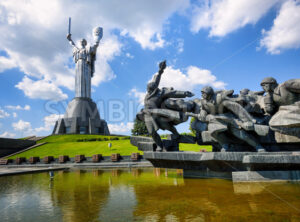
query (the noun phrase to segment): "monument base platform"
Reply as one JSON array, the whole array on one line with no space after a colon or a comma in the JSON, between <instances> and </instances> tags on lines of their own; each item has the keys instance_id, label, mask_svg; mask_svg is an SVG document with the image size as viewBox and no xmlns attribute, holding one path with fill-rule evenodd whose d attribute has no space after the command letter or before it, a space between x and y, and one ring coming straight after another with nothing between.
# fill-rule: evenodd
<instances>
[{"instance_id":1,"label":"monument base platform","mask_svg":"<svg viewBox=\"0 0 300 222\"><path fill-rule=\"evenodd\" d=\"M64 118L58 120L56 123L52 134L93 134L110 135L109 130L106 121L100 118L97 106L90 98L86 98L76 97L69 103Z\"/></svg>"},{"instance_id":2,"label":"monument base platform","mask_svg":"<svg viewBox=\"0 0 300 222\"><path fill-rule=\"evenodd\" d=\"M263 182L282 181L300 181L300 170L296 171L297 170L293 171L248 171L236 172L232 172L232 178L233 182Z\"/></svg>"},{"instance_id":3,"label":"monument base platform","mask_svg":"<svg viewBox=\"0 0 300 222\"><path fill-rule=\"evenodd\" d=\"M245 181L249 182L253 181L296 180L300 180L300 152L144 152L144 157L151 162L154 167L163 168L183 169L184 177L201 178L220 178L231 179L235 182L241 182Z\"/></svg>"}]
</instances>

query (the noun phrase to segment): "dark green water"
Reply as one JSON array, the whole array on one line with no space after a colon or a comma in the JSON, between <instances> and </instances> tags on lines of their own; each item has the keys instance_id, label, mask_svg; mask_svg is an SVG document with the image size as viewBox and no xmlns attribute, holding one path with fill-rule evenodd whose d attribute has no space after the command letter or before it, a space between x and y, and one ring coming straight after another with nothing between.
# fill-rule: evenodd
<instances>
[{"instance_id":1,"label":"dark green water","mask_svg":"<svg viewBox=\"0 0 300 222\"><path fill-rule=\"evenodd\" d=\"M71 222L100 221L191 221L195 222L208 221L261 221L265 222L274 221L300 221L300 183L270 183L234 184L230 181L218 179L184 179L178 170L147 169L81 170L55 172L54 180L50 180L48 173L31 174L5 177L0 177L0 221L28 221L32 222L65 221Z\"/></svg>"}]
</instances>

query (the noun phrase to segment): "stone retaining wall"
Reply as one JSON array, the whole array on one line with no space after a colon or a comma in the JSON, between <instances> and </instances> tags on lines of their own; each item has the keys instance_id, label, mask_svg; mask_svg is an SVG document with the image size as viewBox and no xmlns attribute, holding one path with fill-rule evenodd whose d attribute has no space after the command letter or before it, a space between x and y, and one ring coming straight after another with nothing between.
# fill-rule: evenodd
<instances>
[{"instance_id":1,"label":"stone retaining wall","mask_svg":"<svg viewBox=\"0 0 300 222\"><path fill-rule=\"evenodd\" d=\"M0 138L0 157L3 157L19 151L23 149L27 148L36 144L36 142L34 141L26 140L14 139L4 138Z\"/></svg>"}]
</instances>

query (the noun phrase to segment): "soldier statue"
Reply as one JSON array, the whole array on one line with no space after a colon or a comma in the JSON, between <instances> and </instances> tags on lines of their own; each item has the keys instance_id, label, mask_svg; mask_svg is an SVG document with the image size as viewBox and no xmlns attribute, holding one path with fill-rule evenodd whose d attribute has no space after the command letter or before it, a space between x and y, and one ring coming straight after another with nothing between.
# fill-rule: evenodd
<instances>
[{"instance_id":1,"label":"soldier statue","mask_svg":"<svg viewBox=\"0 0 300 222\"><path fill-rule=\"evenodd\" d=\"M266 112L267 113L271 115L272 115L278 111L279 106L287 105L291 105L295 103L296 102L300 101L300 79L292 79L278 85L277 80L272 77L268 77L264 79L263 79L261 83L262 88L263 88L266 93L264 100L264 108Z\"/></svg>"},{"instance_id":2,"label":"soldier statue","mask_svg":"<svg viewBox=\"0 0 300 222\"><path fill-rule=\"evenodd\" d=\"M158 73L154 75L152 80L147 84L147 93L144 100L144 108L141 112L137 114L137 118L145 122L148 132L152 137L157 146L156 151L163 151L163 144L161 138L157 132L159 129L168 130L173 133L175 139L181 137L174 126L174 122L168 117L169 113L171 116L174 112L165 109L165 102L170 98L179 98L192 97L194 94L188 91L178 91L171 88L164 88L160 89L158 88L160 81L162 75L166 67L166 61L164 61L159 64L159 69Z\"/></svg>"}]
</instances>

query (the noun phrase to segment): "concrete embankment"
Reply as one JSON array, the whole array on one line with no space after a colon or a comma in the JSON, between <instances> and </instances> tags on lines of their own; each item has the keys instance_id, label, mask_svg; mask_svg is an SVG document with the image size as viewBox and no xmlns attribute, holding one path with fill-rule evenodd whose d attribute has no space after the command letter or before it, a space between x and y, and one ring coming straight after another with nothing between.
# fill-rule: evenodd
<instances>
[{"instance_id":1,"label":"concrete embankment","mask_svg":"<svg viewBox=\"0 0 300 222\"><path fill-rule=\"evenodd\" d=\"M140 161L138 162L118 162L114 163L110 162L94 163L89 162L77 163L72 162L60 164L58 163L46 164L42 163L38 164L27 164L27 163L19 165L12 164L8 165L4 165L0 166L0 176L4 176L20 174L31 173L35 173L49 171L59 170L63 170L75 168L100 168L98 169L105 168L128 168L149 167L153 167L151 163L148 161Z\"/></svg>"}]
</instances>

